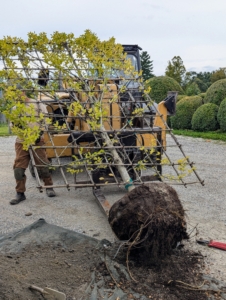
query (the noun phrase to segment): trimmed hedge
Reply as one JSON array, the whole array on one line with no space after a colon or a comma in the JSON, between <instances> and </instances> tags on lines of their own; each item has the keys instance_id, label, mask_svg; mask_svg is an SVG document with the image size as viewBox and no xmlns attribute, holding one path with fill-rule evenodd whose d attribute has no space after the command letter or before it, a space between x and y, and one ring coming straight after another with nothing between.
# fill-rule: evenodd
<instances>
[{"instance_id":1,"label":"trimmed hedge","mask_svg":"<svg viewBox=\"0 0 226 300\"><path fill-rule=\"evenodd\" d=\"M177 98L177 103L182 99L185 97L187 97L187 95L178 95Z\"/></svg>"},{"instance_id":2,"label":"trimmed hedge","mask_svg":"<svg viewBox=\"0 0 226 300\"><path fill-rule=\"evenodd\" d=\"M221 103L219 108L217 117L219 125L220 125L220 129L224 132L226 132L226 97Z\"/></svg>"},{"instance_id":3,"label":"trimmed hedge","mask_svg":"<svg viewBox=\"0 0 226 300\"><path fill-rule=\"evenodd\" d=\"M197 78L192 79L194 80L192 81L198 85L198 87L202 93L205 93L207 91L208 87L209 86L200 79L196 77Z\"/></svg>"},{"instance_id":4,"label":"trimmed hedge","mask_svg":"<svg viewBox=\"0 0 226 300\"><path fill-rule=\"evenodd\" d=\"M165 99L167 96L167 92L170 91L178 91L178 95L180 94L184 94L184 92L180 85L177 81L170 77L166 76L157 76L159 77L154 77L146 81L145 84L146 85L151 87L150 97L156 102L158 103Z\"/></svg>"},{"instance_id":5,"label":"trimmed hedge","mask_svg":"<svg viewBox=\"0 0 226 300\"><path fill-rule=\"evenodd\" d=\"M198 86L196 82L193 82L187 86L185 92L187 96L197 95L201 93L201 91Z\"/></svg>"},{"instance_id":6,"label":"trimmed hedge","mask_svg":"<svg viewBox=\"0 0 226 300\"><path fill-rule=\"evenodd\" d=\"M206 93L201 93L197 95L200 96L202 99L204 103L204 98L206 97Z\"/></svg>"},{"instance_id":7,"label":"trimmed hedge","mask_svg":"<svg viewBox=\"0 0 226 300\"><path fill-rule=\"evenodd\" d=\"M171 125L173 129L191 129L191 123L192 117L197 108L201 106L202 104L202 98L198 96L186 96L177 103L176 108L176 115L171 117Z\"/></svg>"},{"instance_id":8,"label":"trimmed hedge","mask_svg":"<svg viewBox=\"0 0 226 300\"><path fill-rule=\"evenodd\" d=\"M219 124L217 120L218 108L218 107L216 104L212 103L206 103L198 108L193 115L191 123L192 123L192 129L196 131L214 131L218 129L219 128Z\"/></svg>"},{"instance_id":9,"label":"trimmed hedge","mask_svg":"<svg viewBox=\"0 0 226 300\"><path fill-rule=\"evenodd\" d=\"M204 101L206 103L213 103L219 106L221 102L226 96L226 79L222 79L213 83L208 89L206 93L206 95Z\"/></svg>"}]
</instances>

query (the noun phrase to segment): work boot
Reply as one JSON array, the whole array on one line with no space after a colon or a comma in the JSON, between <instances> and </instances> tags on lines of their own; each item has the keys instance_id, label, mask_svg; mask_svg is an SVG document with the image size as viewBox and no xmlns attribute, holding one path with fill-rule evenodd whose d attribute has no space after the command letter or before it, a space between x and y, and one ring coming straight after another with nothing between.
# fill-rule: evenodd
<instances>
[{"instance_id":1,"label":"work boot","mask_svg":"<svg viewBox=\"0 0 226 300\"><path fill-rule=\"evenodd\" d=\"M19 204L20 202L26 200L26 197L24 193L22 192L17 192L16 195L16 197L10 201L10 204L13 205Z\"/></svg>"},{"instance_id":2,"label":"work boot","mask_svg":"<svg viewBox=\"0 0 226 300\"><path fill-rule=\"evenodd\" d=\"M46 188L46 193L48 197L55 197L56 195L54 190L52 189L54 188Z\"/></svg>"}]
</instances>

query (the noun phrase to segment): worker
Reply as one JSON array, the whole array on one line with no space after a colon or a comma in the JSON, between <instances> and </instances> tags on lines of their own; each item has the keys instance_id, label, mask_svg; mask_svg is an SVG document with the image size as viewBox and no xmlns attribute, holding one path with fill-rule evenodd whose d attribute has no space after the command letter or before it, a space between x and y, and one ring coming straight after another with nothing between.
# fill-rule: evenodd
<instances>
[{"instance_id":1,"label":"worker","mask_svg":"<svg viewBox=\"0 0 226 300\"><path fill-rule=\"evenodd\" d=\"M14 205L18 204L22 201L26 200L25 192L26 190L25 183L26 185L26 177L25 172L29 164L30 159L30 155L28 150L23 150L23 139L16 137L15 147L16 157L14 163L13 170L14 168L14 175L16 182L16 194L15 198L10 201L10 205ZM45 186L52 186L53 184L52 178L48 166L49 163L46 152L44 148L37 148L33 150L33 155L36 165L43 165L43 167L37 167L38 172L40 177L43 181ZM29 98L26 93L22 92L26 107L32 106L35 110L35 114L36 113L38 117L40 113L47 114L47 109L45 105L39 101L34 99ZM41 130L40 137L35 141L35 146L44 146L44 140L43 133ZM54 189L50 187L46 189L46 193L48 197L53 197L56 195ZM41 124L37 123L33 123L28 125L33 127L38 125L40 128ZM14 124L11 125L14 126Z\"/></svg>"}]
</instances>

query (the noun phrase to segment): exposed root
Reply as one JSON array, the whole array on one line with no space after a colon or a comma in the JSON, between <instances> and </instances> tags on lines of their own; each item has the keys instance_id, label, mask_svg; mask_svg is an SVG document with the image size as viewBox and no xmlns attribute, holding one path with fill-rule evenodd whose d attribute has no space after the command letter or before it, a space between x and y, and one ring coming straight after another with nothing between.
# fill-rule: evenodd
<instances>
[{"instance_id":1,"label":"exposed root","mask_svg":"<svg viewBox=\"0 0 226 300\"><path fill-rule=\"evenodd\" d=\"M188 238L186 231L186 223L182 206L177 194L173 188L164 183L158 182L154 182L149 184L137 187L122 198L113 205L109 213L109 222L118 238L122 240L128 240L128 256L131 251L142 252L145 262L156 262L161 258L172 253L172 249L176 247L178 243L183 239Z\"/></svg>"}]
</instances>

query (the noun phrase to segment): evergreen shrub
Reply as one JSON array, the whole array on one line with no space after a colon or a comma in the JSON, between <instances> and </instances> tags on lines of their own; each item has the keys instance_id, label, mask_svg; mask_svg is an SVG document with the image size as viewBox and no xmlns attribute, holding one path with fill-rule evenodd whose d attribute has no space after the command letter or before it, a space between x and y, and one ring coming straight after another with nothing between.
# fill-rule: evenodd
<instances>
[{"instance_id":1,"label":"evergreen shrub","mask_svg":"<svg viewBox=\"0 0 226 300\"><path fill-rule=\"evenodd\" d=\"M176 108L176 114L170 118L171 120L171 125L173 129L191 129L191 123L192 117L197 108L201 106L202 104L202 98L198 96L186 96L177 103Z\"/></svg>"},{"instance_id":2,"label":"evergreen shrub","mask_svg":"<svg viewBox=\"0 0 226 300\"><path fill-rule=\"evenodd\" d=\"M213 103L219 106L221 102L226 96L226 79L222 79L213 83L208 89L205 96L204 101L206 103Z\"/></svg>"},{"instance_id":3,"label":"evergreen shrub","mask_svg":"<svg viewBox=\"0 0 226 300\"><path fill-rule=\"evenodd\" d=\"M200 96L202 99L204 104L204 98L206 97L206 93L201 93L197 95Z\"/></svg>"},{"instance_id":4,"label":"evergreen shrub","mask_svg":"<svg viewBox=\"0 0 226 300\"><path fill-rule=\"evenodd\" d=\"M185 92L187 96L197 95L201 93L201 91L198 86L197 83L193 82L187 86Z\"/></svg>"},{"instance_id":5,"label":"evergreen shrub","mask_svg":"<svg viewBox=\"0 0 226 300\"><path fill-rule=\"evenodd\" d=\"M214 131L218 129L219 128L219 124L217 118L218 111L218 107L216 104L212 103L206 103L201 106L194 112L191 123L192 123L192 129L196 131Z\"/></svg>"},{"instance_id":6,"label":"evergreen shrub","mask_svg":"<svg viewBox=\"0 0 226 300\"><path fill-rule=\"evenodd\" d=\"M172 78L167 76L157 76L159 77L154 77L146 81L145 84L146 85L151 87L151 90L150 95L152 99L153 100L158 103L165 99L167 96L167 92L170 91L177 91L179 96L179 94L184 94L184 92L182 88L178 82Z\"/></svg>"},{"instance_id":7,"label":"evergreen shrub","mask_svg":"<svg viewBox=\"0 0 226 300\"><path fill-rule=\"evenodd\" d=\"M198 85L198 87L202 93L205 93L207 91L208 87L208 85L200 79L196 77L197 78L192 79L194 80L192 81Z\"/></svg>"},{"instance_id":8,"label":"evergreen shrub","mask_svg":"<svg viewBox=\"0 0 226 300\"><path fill-rule=\"evenodd\" d=\"M226 132L226 97L221 103L219 107L218 113L217 117L220 128L223 132Z\"/></svg>"},{"instance_id":9,"label":"evergreen shrub","mask_svg":"<svg viewBox=\"0 0 226 300\"><path fill-rule=\"evenodd\" d=\"M178 95L177 98L177 103L182 99L185 97L187 97L187 95Z\"/></svg>"}]
</instances>

